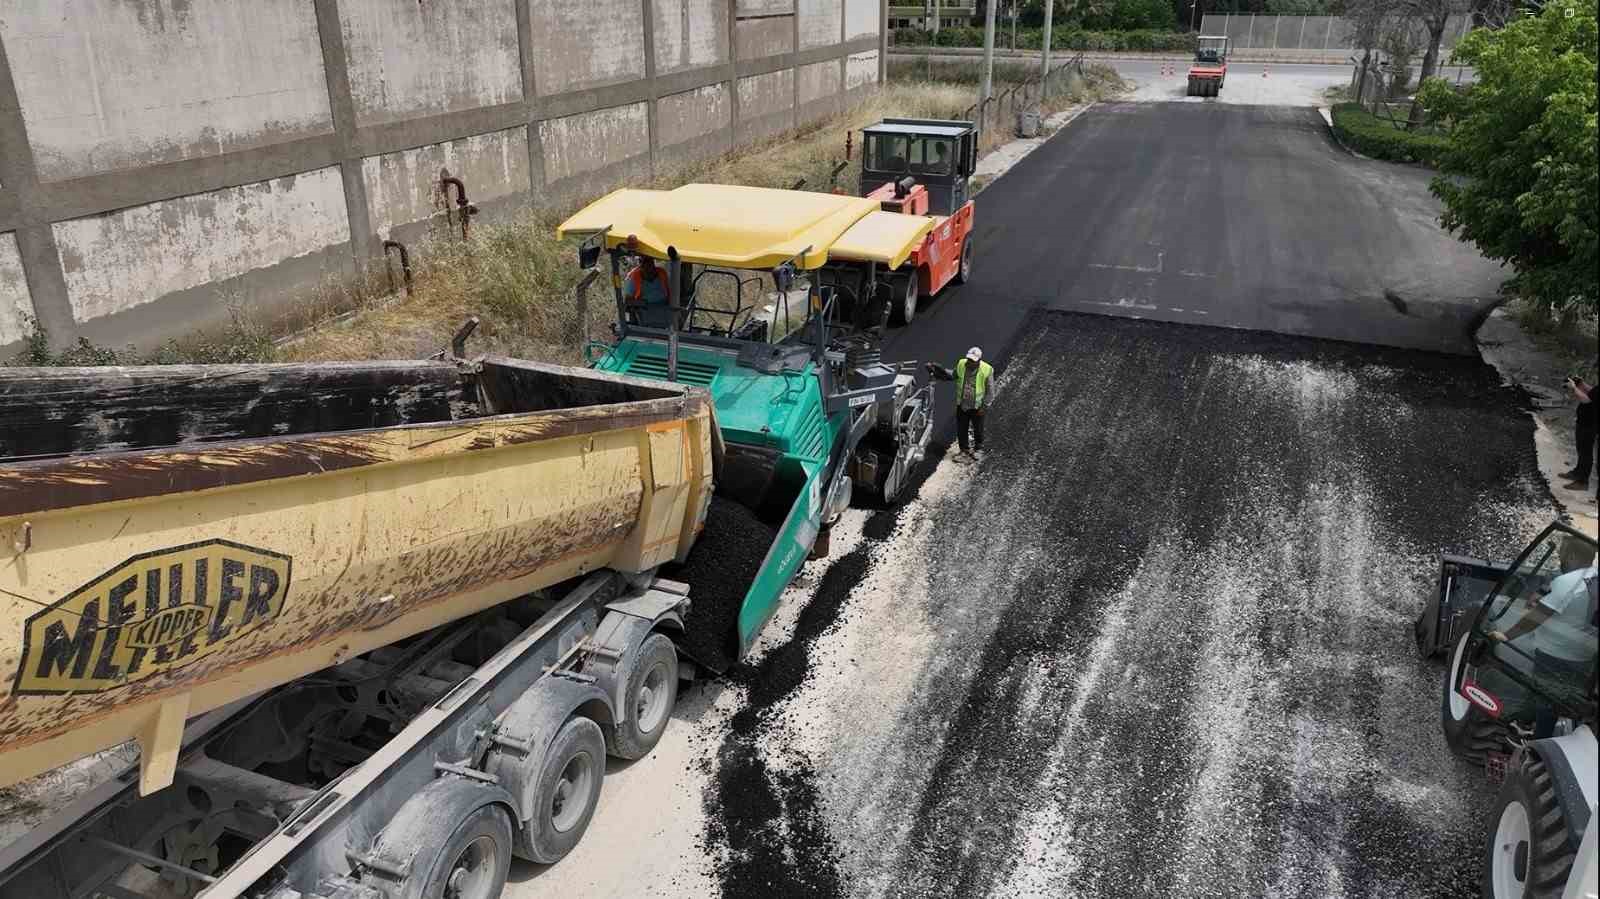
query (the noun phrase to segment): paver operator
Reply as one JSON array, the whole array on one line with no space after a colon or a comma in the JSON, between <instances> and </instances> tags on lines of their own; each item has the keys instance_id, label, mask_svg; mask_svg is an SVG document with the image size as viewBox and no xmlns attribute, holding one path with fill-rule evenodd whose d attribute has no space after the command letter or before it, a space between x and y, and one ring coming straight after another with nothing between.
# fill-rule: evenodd
<instances>
[{"instance_id":1,"label":"paver operator","mask_svg":"<svg viewBox=\"0 0 1600 899\"><path fill-rule=\"evenodd\" d=\"M982 349L975 346L968 350L965 357L957 361L953 371L931 362L926 367L931 377L955 382L957 397L956 417L959 452L956 459L973 460L984 450L984 418L996 392L992 365L982 361ZM971 443L969 449L969 428L971 432Z\"/></svg>"},{"instance_id":2,"label":"paver operator","mask_svg":"<svg viewBox=\"0 0 1600 899\"><path fill-rule=\"evenodd\" d=\"M639 264L626 275L624 290L624 299L629 309L635 312L638 325L655 328L667 328L671 322L670 287L667 273L657 265L652 257L640 255Z\"/></svg>"}]
</instances>

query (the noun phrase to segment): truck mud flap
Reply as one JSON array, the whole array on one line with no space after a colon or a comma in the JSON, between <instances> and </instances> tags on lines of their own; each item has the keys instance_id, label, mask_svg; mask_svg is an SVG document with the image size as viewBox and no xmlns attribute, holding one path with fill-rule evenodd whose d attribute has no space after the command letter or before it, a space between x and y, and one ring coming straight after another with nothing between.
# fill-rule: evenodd
<instances>
[{"instance_id":1,"label":"truck mud flap","mask_svg":"<svg viewBox=\"0 0 1600 899\"><path fill-rule=\"evenodd\" d=\"M1476 617L1479 610L1492 594L1511 566L1507 563L1498 563L1443 553L1441 560L1440 573L1432 594L1414 625L1414 634L1418 655L1423 659L1434 657L1452 647Z\"/></svg>"}]
</instances>

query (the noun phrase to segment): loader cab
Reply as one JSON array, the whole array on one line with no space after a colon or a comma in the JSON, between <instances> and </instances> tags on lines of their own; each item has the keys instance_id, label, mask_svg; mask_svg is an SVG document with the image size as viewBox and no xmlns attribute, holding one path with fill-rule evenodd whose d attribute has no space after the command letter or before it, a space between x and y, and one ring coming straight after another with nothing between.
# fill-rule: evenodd
<instances>
[{"instance_id":1,"label":"loader cab","mask_svg":"<svg viewBox=\"0 0 1600 899\"><path fill-rule=\"evenodd\" d=\"M1531 724L1539 720L1565 719L1594 726L1597 716L1597 661L1600 657L1600 603L1597 599L1596 540L1557 522L1546 529L1513 563L1477 615L1462 654L1451 673L1454 692L1494 717Z\"/></svg>"},{"instance_id":2,"label":"loader cab","mask_svg":"<svg viewBox=\"0 0 1600 899\"><path fill-rule=\"evenodd\" d=\"M970 198L969 180L975 168L977 153L977 136L972 122L891 118L864 129L860 194L866 197L885 188L885 209L939 215L951 215ZM927 191L927 208L913 210L902 206L913 185L921 185Z\"/></svg>"},{"instance_id":3,"label":"loader cab","mask_svg":"<svg viewBox=\"0 0 1600 899\"><path fill-rule=\"evenodd\" d=\"M1201 36L1197 38L1195 57L1195 63L1220 66L1225 64L1228 50L1229 38L1225 36Z\"/></svg>"}]
</instances>

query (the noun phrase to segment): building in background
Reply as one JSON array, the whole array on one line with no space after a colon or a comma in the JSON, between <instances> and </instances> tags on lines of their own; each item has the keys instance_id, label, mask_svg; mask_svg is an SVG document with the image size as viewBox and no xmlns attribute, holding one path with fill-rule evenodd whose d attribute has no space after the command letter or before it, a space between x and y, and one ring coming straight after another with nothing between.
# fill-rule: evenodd
<instances>
[{"instance_id":1,"label":"building in background","mask_svg":"<svg viewBox=\"0 0 1600 899\"><path fill-rule=\"evenodd\" d=\"M918 28L926 30L936 30L933 26L933 0L917 4L891 4L888 9L888 28ZM971 25L978 12L975 2L959 0L941 0L938 9L938 27L954 27Z\"/></svg>"}]
</instances>

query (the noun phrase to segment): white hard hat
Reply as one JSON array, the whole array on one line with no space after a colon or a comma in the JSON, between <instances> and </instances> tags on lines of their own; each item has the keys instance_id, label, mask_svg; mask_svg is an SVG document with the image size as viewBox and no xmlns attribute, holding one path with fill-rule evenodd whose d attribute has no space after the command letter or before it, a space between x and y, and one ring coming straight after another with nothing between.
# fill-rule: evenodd
<instances>
[{"instance_id":1,"label":"white hard hat","mask_svg":"<svg viewBox=\"0 0 1600 899\"><path fill-rule=\"evenodd\" d=\"M966 358L975 362L981 360L982 356L981 348L974 346L967 351Z\"/></svg>"}]
</instances>

